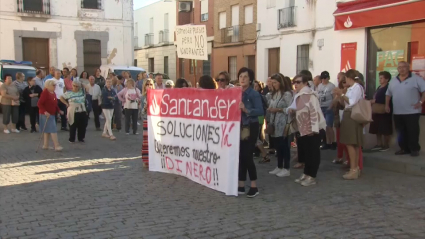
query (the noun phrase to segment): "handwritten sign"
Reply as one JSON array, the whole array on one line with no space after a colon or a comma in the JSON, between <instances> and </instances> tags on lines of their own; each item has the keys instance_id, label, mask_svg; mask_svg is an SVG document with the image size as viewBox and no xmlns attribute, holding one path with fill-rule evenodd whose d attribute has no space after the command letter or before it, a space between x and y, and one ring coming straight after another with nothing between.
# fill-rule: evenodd
<instances>
[{"instance_id":1,"label":"handwritten sign","mask_svg":"<svg viewBox=\"0 0 425 239\"><path fill-rule=\"evenodd\" d=\"M176 31L175 29L176 34L177 48L178 58L190 59L199 60L208 60L207 45L206 29L205 25L186 25L184 26L176 26Z\"/></svg>"},{"instance_id":2,"label":"handwritten sign","mask_svg":"<svg viewBox=\"0 0 425 239\"><path fill-rule=\"evenodd\" d=\"M148 90L148 126L149 148L149 170L180 175L188 178L207 187L223 192L227 195L237 195L240 129L241 114L239 108L242 93L240 88L235 88L224 90L209 90L190 88L177 89Z\"/></svg>"}]
</instances>

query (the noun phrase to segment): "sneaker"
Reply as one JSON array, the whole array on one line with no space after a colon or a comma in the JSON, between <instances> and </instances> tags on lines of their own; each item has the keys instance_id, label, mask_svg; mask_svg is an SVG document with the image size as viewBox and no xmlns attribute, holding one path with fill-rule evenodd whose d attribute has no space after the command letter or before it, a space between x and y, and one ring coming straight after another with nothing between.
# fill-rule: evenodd
<instances>
[{"instance_id":1,"label":"sneaker","mask_svg":"<svg viewBox=\"0 0 425 239\"><path fill-rule=\"evenodd\" d=\"M284 168L282 169L281 169L279 173L276 174L277 177L285 177L290 176L290 171Z\"/></svg>"},{"instance_id":2,"label":"sneaker","mask_svg":"<svg viewBox=\"0 0 425 239\"><path fill-rule=\"evenodd\" d=\"M375 146L369 150L373 151L377 151L382 149L384 147L377 145Z\"/></svg>"},{"instance_id":3,"label":"sneaker","mask_svg":"<svg viewBox=\"0 0 425 239\"><path fill-rule=\"evenodd\" d=\"M297 183L300 183L306 179L307 177L307 175L303 174L302 175L302 176L294 181Z\"/></svg>"},{"instance_id":4,"label":"sneaker","mask_svg":"<svg viewBox=\"0 0 425 239\"><path fill-rule=\"evenodd\" d=\"M419 155L419 151L412 151L410 155L413 157L418 157Z\"/></svg>"},{"instance_id":5,"label":"sneaker","mask_svg":"<svg viewBox=\"0 0 425 239\"><path fill-rule=\"evenodd\" d=\"M135 135L139 135L139 133L137 131L136 133L132 133Z\"/></svg>"},{"instance_id":6,"label":"sneaker","mask_svg":"<svg viewBox=\"0 0 425 239\"><path fill-rule=\"evenodd\" d=\"M386 147L381 147L383 148L379 149L380 152L384 152L389 150L389 147L388 146L384 146Z\"/></svg>"},{"instance_id":7,"label":"sneaker","mask_svg":"<svg viewBox=\"0 0 425 239\"><path fill-rule=\"evenodd\" d=\"M16 133L20 133L20 131L16 129L12 129L11 132Z\"/></svg>"},{"instance_id":8,"label":"sneaker","mask_svg":"<svg viewBox=\"0 0 425 239\"><path fill-rule=\"evenodd\" d=\"M252 198L256 197L259 193L258 189L257 187L253 188L255 187L251 187L248 192L247 195L248 198Z\"/></svg>"},{"instance_id":9,"label":"sneaker","mask_svg":"<svg viewBox=\"0 0 425 239\"><path fill-rule=\"evenodd\" d=\"M6 134L10 134L11 132L7 129L5 129L4 132Z\"/></svg>"},{"instance_id":10,"label":"sneaker","mask_svg":"<svg viewBox=\"0 0 425 239\"><path fill-rule=\"evenodd\" d=\"M306 179L304 179L301 183L302 186L311 186L316 184L316 179L312 177L308 176L307 175Z\"/></svg>"},{"instance_id":11,"label":"sneaker","mask_svg":"<svg viewBox=\"0 0 425 239\"><path fill-rule=\"evenodd\" d=\"M26 131L29 130L25 127L21 127L21 131Z\"/></svg>"},{"instance_id":12,"label":"sneaker","mask_svg":"<svg viewBox=\"0 0 425 239\"><path fill-rule=\"evenodd\" d=\"M244 194L245 194L245 187L238 187L238 193L239 195Z\"/></svg>"},{"instance_id":13,"label":"sneaker","mask_svg":"<svg viewBox=\"0 0 425 239\"><path fill-rule=\"evenodd\" d=\"M138 121L137 124L139 127L141 125Z\"/></svg>"},{"instance_id":14,"label":"sneaker","mask_svg":"<svg viewBox=\"0 0 425 239\"><path fill-rule=\"evenodd\" d=\"M280 168L276 167L275 169L269 172L269 174L275 175L279 173L281 170Z\"/></svg>"}]
</instances>

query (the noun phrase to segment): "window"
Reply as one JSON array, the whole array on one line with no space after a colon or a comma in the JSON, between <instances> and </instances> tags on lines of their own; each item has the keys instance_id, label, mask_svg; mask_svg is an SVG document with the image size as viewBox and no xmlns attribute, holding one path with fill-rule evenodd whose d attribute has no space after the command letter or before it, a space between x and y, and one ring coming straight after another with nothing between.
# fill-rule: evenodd
<instances>
[{"instance_id":1,"label":"window","mask_svg":"<svg viewBox=\"0 0 425 239\"><path fill-rule=\"evenodd\" d=\"M164 56L164 74L168 74L167 75L169 74L168 67L169 69L168 64L168 56Z\"/></svg>"},{"instance_id":2,"label":"window","mask_svg":"<svg viewBox=\"0 0 425 239\"><path fill-rule=\"evenodd\" d=\"M231 15L232 13L231 17L232 21L231 23L232 25L230 26L238 26L239 24L239 5L235 5L231 7Z\"/></svg>"},{"instance_id":3,"label":"window","mask_svg":"<svg viewBox=\"0 0 425 239\"><path fill-rule=\"evenodd\" d=\"M309 45L307 44L305 45L298 45L297 48L297 73L301 71L302 70L308 70L309 68Z\"/></svg>"},{"instance_id":4,"label":"window","mask_svg":"<svg viewBox=\"0 0 425 239\"><path fill-rule=\"evenodd\" d=\"M201 21L208 21L208 0L201 0Z\"/></svg>"},{"instance_id":5,"label":"window","mask_svg":"<svg viewBox=\"0 0 425 239\"><path fill-rule=\"evenodd\" d=\"M133 64L136 68L137 66L137 59L134 59L134 62Z\"/></svg>"},{"instance_id":6,"label":"window","mask_svg":"<svg viewBox=\"0 0 425 239\"><path fill-rule=\"evenodd\" d=\"M25 12L43 12L43 0L24 0L23 3L23 7Z\"/></svg>"},{"instance_id":7,"label":"window","mask_svg":"<svg viewBox=\"0 0 425 239\"><path fill-rule=\"evenodd\" d=\"M267 0L267 8L270 9L268 8L272 8L276 7L276 0Z\"/></svg>"},{"instance_id":8,"label":"window","mask_svg":"<svg viewBox=\"0 0 425 239\"><path fill-rule=\"evenodd\" d=\"M219 13L219 29L223 29L226 28L226 12L223 12Z\"/></svg>"},{"instance_id":9,"label":"window","mask_svg":"<svg viewBox=\"0 0 425 239\"><path fill-rule=\"evenodd\" d=\"M103 0L82 0L81 4L82 8L91 9L101 9L101 1Z\"/></svg>"},{"instance_id":10,"label":"window","mask_svg":"<svg viewBox=\"0 0 425 239\"><path fill-rule=\"evenodd\" d=\"M237 57L235 56L228 58L228 70L230 77L231 80L237 80Z\"/></svg>"},{"instance_id":11,"label":"window","mask_svg":"<svg viewBox=\"0 0 425 239\"><path fill-rule=\"evenodd\" d=\"M249 24L253 23L253 5L249 5L245 6L245 24Z\"/></svg>"},{"instance_id":12,"label":"window","mask_svg":"<svg viewBox=\"0 0 425 239\"><path fill-rule=\"evenodd\" d=\"M87 40L83 40L83 50L84 66L84 70L85 70L91 74L94 74L95 70L102 64L101 61L101 41L97 40L89 39L85 39Z\"/></svg>"},{"instance_id":13,"label":"window","mask_svg":"<svg viewBox=\"0 0 425 239\"><path fill-rule=\"evenodd\" d=\"M149 58L148 61L148 68L149 72L153 72L152 73L155 71L154 66L154 58Z\"/></svg>"},{"instance_id":14,"label":"window","mask_svg":"<svg viewBox=\"0 0 425 239\"><path fill-rule=\"evenodd\" d=\"M164 15L164 30L168 30L169 28L169 15L170 14L166 13Z\"/></svg>"},{"instance_id":15,"label":"window","mask_svg":"<svg viewBox=\"0 0 425 239\"><path fill-rule=\"evenodd\" d=\"M207 61L203 61L203 73L201 74L206 75L211 75L211 55L208 55L208 59Z\"/></svg>"}]
</instances>

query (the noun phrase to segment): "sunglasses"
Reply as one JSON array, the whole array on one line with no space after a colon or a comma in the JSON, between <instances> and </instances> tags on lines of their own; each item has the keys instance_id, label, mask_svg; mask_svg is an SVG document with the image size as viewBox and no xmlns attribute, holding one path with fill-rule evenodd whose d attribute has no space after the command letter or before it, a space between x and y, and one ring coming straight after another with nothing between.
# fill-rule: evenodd
<instances>
[{"instance_id":1,"label":"sunglasses","mask_svg":"<svg viewBox=\"0 0 425 239\"><path fill-rule=\"evenodd\" d=\"M218 82L224 82L227 80L223 78L219 78L215 80Z\"/></svg>"}]
</instances>

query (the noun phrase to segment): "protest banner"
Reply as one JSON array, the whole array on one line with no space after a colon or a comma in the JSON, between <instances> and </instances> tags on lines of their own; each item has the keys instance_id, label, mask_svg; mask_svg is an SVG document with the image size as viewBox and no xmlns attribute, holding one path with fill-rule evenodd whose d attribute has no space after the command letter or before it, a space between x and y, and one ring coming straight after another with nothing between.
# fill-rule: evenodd
<instances>
[{"instance_id":1,"label":"protest banner","mask_svg":"<svg viewBox=\"0 0 425 239\"><path fill-rule=\"evenodd\" d=\"M184 88L180 89L148 90L148 107L149 170L180 175L188 178L195 182L228 195L237 195L240 129L241 112L239 108L242 92L240 88L235 88L224 90L210 90L191 88Z\"/></svg>"},{"instance_id":2,"label":"protest banner","mask_svg":"<svg viewBox=\"0 0 425 239\"><path fill-rule=\"evenodd\" d=\"M206 29L206 25L185 25L183 26L176 26L176 37L178 58L197 60L208 60L207 42Z\"/></svg>"}]
</instances>

